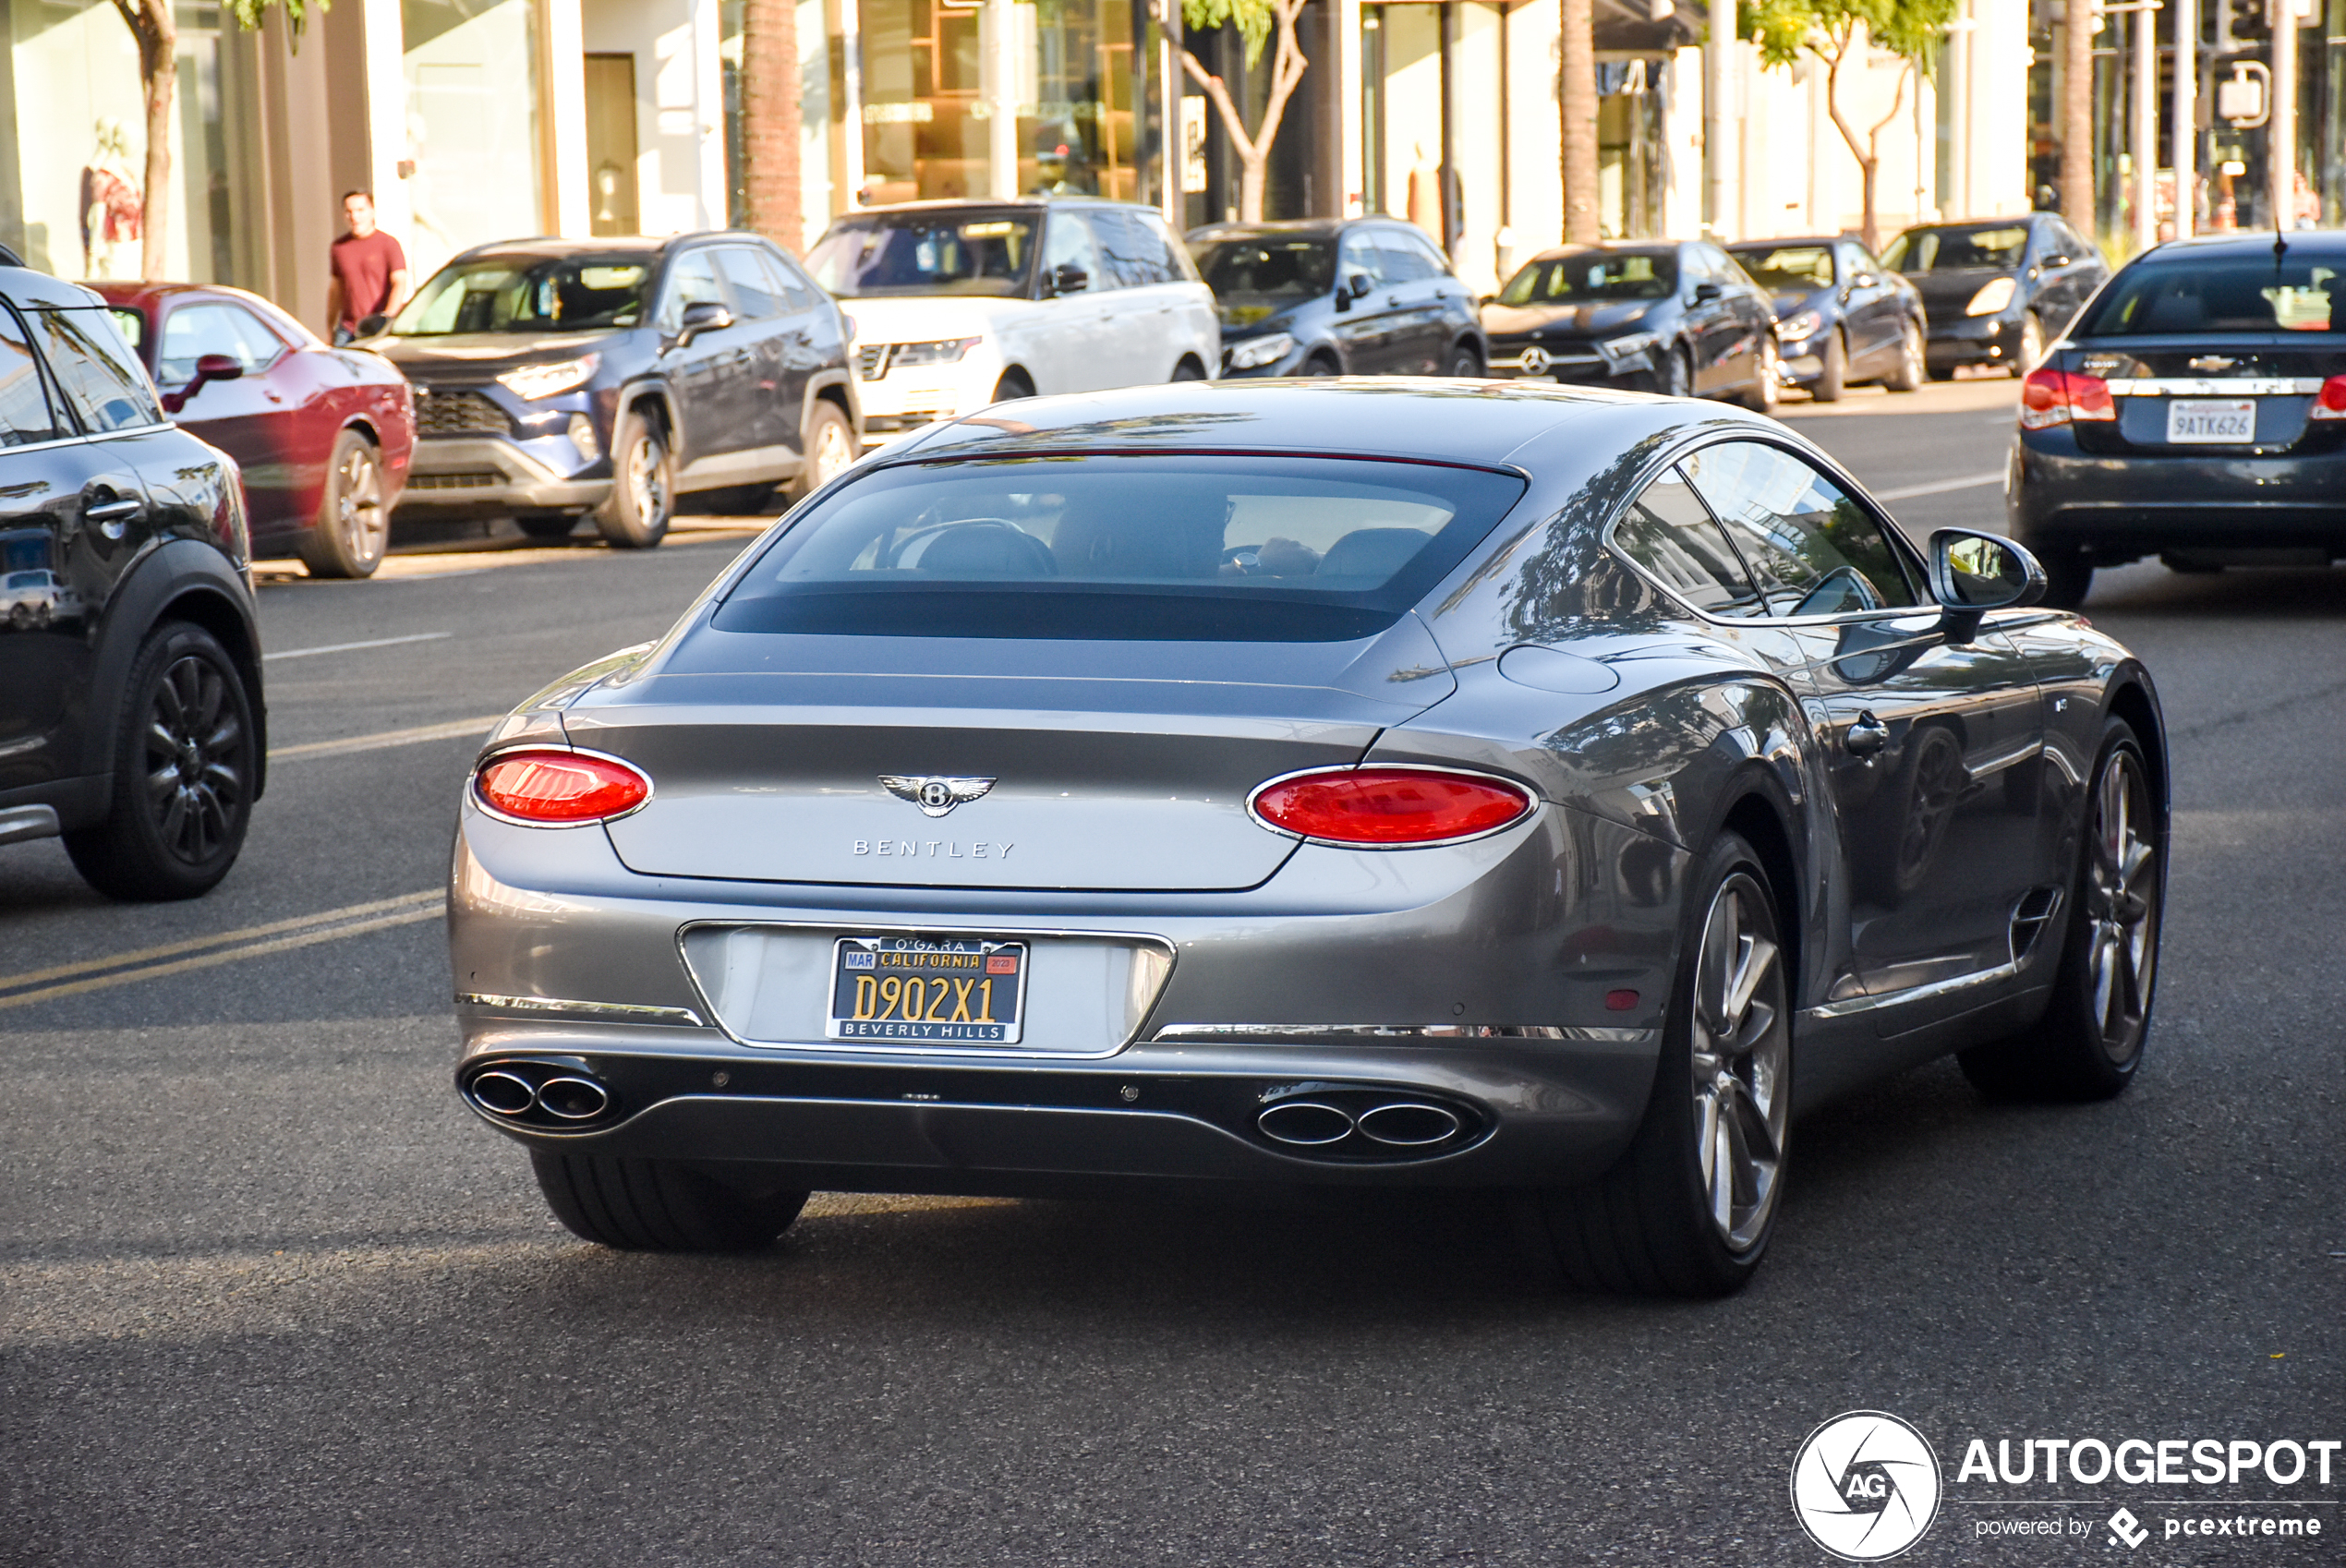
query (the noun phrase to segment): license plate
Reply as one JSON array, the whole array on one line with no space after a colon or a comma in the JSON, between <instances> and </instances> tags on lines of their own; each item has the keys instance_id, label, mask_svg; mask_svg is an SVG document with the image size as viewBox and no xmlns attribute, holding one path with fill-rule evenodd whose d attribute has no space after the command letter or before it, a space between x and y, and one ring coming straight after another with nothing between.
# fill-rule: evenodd
<instances>
[{"instance_id":1,"label":"license plate","mask_svg":"<svg viewBox=\"0 0 2346 1568\"><path fill-rule=\"evenodd\" d=\"M2166 440L2174 444L2205 443L2253 443L2255 432L2255 402L2252 399L2176 399L2168 404Z\"/></svg>"},{"instance_id":2,"label":"license plate","mask_svg":"<svg viewBox=\"0 0 2346 1568\"><path fill-rule=\"evenodd\" d=\"M1020 1042L1029 952L1024 942L970 936L843 936L835 943L827 1033L830 1038L912 1043L1009 1044Z\"/></svg>"}]
</instances>

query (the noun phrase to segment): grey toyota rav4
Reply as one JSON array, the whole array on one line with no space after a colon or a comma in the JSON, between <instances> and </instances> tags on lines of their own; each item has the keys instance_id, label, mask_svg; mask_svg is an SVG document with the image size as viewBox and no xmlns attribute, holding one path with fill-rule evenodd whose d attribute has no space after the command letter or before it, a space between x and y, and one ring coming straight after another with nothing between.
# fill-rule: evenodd
<instances>
[{"instance_id":1,"label":"grey toyota rav4","mask_svg":"<svg viewBox=\"0 0 2346 1568\"><path fill-rule=\"evenodd\" d=\"M811 492L860 451L861 415L847 361L851 329L833 299L771 243L748 233L698 233L667 238L518 239L462 253L429 279L398 314L358 341L397 363L414 383L419 442L398 516L460 520L511 515L531 536L563 537L586 515L609 542L627 549L656 546L667 530L680 493L696 493L708 511L757 512L780 490L792 496Z\"/></svg>"}]
</instances>

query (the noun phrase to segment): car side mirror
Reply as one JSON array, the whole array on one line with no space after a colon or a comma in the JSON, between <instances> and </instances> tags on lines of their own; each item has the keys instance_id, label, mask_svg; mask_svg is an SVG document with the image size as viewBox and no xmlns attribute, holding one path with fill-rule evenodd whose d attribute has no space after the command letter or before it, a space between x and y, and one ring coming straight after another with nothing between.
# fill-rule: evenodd
<instances>
[{"instance_id":1,"label":"car side mirror","mask_svg":"<svg viewBox=\"0 0 2346 1568\"><path fill-rule=\"evenodd\" d=\"M1723 297L1723 291L1721 285L1714 282L1700 282L1696 284L1693 293L1693 301L1698 304L1712 302Z\"/></svg>"},{"instance_id":2,"label":"car side mirror","mask_svg":"<svg viewBox=\"0 0 2346 1568\"><path fill-rule=\"evenodd\" d=\"M244 375L244 365L235 357L224 354L214 353L200 356L196 363L192 379L175 392L166 393L163 399L166 414L177 414L207 382L238 380Z\"/></svg>"},{"instance_id":3,"label":"car side mirror","mask_svg":"<svg viewBox=\"0 0 2346 1568\"><path fill-rule=\"evenodd\" d=\"M1984 611L2035 604L2044 596L2048 584L2042 566L2023 546L1999 536L1957 528L1938 529L1930 537L1931 591L1946 613L1941 629L1951 641L1968 642L1976 635Z\"/></svg>"},{"instance_id":4,"label":"car side mirror","mask_svg":"<svg viewBox=\"0 0 2346 1568\"><path fill-rule=\"evenodd\" d=\"M721 303L711 301L700 301L687 305L682 315L676 346L684 347L701 333L723 330L734 323L730 308Z\"/></svg>"},{"instance_id":5,"label":"car side mirror","mask_svg":"<svg viewBox=\"0 0 2346 1568\"><path fill-rule=\"evenodd\" d=\"M1351 296L1356 299L1364 297L1372 291L1373 282L1365 272L1357 272L1351 275L1348 286Z\"/></svg>"},{"instance_id":6,"label":"car side mirror","mask_svg":"<svg viewBox=\"0 0 2346 1568\"><path fill-rule=\"evenodd\" d=\"M1085 269L1071 263L1061 263L1053 270L1049 277L1050 292L1054 296L1083 292L1088 288L1089 275Z\"/></svg>"},{"instance_id":7,"label":"car side mirror","mask_svg":"<svg viewBox=\"0 0 2346 1568\"><path fill-rule=\"evenodd\" d=\"M383 332L388 325L388 316L381 314L371 314L360 319L357 323L355 336L362 338L376 336Z\"/></svg>"}]
</instances>

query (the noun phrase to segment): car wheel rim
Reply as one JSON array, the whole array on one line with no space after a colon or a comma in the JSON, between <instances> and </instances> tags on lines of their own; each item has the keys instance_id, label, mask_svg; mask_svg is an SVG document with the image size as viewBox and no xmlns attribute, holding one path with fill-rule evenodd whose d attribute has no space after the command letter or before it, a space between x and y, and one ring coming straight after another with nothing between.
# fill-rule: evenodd
<instances>
[{"instance_id":1,"label":"car wheel rim","mask_svg":"<svg viewBox=\"0 0 2346 1568\"><path fill-rule=\"evenodd\" d=\"M827 483L852 462L846 431L835 421L825 420L818 435L813 477L816 488Z\"/></svg>"},{"instance_id":2,"label":"car wheel rim","mask_svg":"<svg viewBox=\"0 0 2346 1568\"><path fill-rule=\"evenodd\" d=\"M2159 886L2157 848L2142 829L2149 815L2147 791L2139 767L2130 753L2115 752L2098 781L2086 888L2088 975L2101 1047L2113 1062L2124 1062L2137 1051L2148 1013L2158 952Z\"/></svg>"},{"instance_id":3,"label":"car wheel rim","mask_svg":"<svg viewBox=\"0 0 2346 1568\"><path fill-rule=\"evenodd\" d=\"M348 452L338 471L337 524L349 555L359 564L372 563L381 558L387 541L387 524L383 510L380 470L369 451L362 445Z\"/></svg>"},{"instance_id":4,"label":"car wheel rim","mask_svg":"<svg viewBox=\"0 0 2346 1568\"><path fill-rule=\"evenodd\" d=\"M245 733L224 673L208 660L187 655L172 663L158 682L151 706L145 736L145 792L151 820L165 849L181 862L200 866L214 858L228 841L247 794L239 765Z\"/></svg>"},{"instance_id":5,"label":"car wheel rim","mask_svg":"<svg viewBox=\"0 0 2346 1568\"><path fill-rule=\"evenodd\" d=\"M1924 356L1920 332L1910 324L1905 332L1903 350L1905 365L1905 379L1917 381L1925 373Z\"/></svg>"},{"instance_id":6,"label":"car wheel rim","mask_svg":"<svg viewBox=\"0 0 2346 1568\"><path fill-rule=\"evenodd\" d=\"M1755 880L1740 871L1722 884L1706 916L1697 959L1692 1019L1692 1109L1699 1170L1711 1224L1731 1251L1747 1251L1763 1234L1776 1202L1788 1112L1785 1072L1790 1048L1782 952L1759 918L1766 899Z\"/></svg>"},{"instance_id":7,"label":"car wheel rim","mask_svg":"<svg viewBox=\"0 0 2346 1568\"><path fill-rule=\"evenodd\" d=\"M639 516L647 526L657 526L665 521L669 501L660 449L657 441L648 434L639 436L630 450L628 468L631 489L637 501Z\"/></svg>"},{"instance_id":8,"label":"car wheel rim","mask_svg":"<svg viewBox=\"0 0 2346 1568\"><path fill-rule=\"evenodd\" d=\"M1772 406L1777 400L1779 361L1772 343L1763 342L1760 351L1757 388L1759 398L1763 406Z\"/></svg>"}]
</instances>

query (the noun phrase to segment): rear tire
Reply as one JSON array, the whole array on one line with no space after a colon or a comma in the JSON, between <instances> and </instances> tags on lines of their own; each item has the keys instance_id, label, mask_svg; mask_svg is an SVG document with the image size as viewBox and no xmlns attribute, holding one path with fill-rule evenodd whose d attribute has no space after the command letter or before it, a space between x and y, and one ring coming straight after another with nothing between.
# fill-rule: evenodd
<instances>
[{"instance_id":1,"label":"rear tire","mask_svg":"<svg viewBox=\"0 0 2346 1568\"><path fill-rule=\"evenodd\" d=\"M107 897L127 901L160 901L199 897L219 883L237 859L249 822L258 759L251 700L244 676L211 633L186 621L167 621L152 631L134 659L123 709L115 718L115 762L108 814L102 823L64 835L64 847L85 881Z\"/></svg>"},{"instance_id":2,"label":"rear tire","mask_svg":"<svg viewBox=\"0 0 2346 1568\"><path fill-rule=\"evenodd\" d=\"M1778 352L1772 334L1763 337L1757 352L1753 383L1741 396L1740 401L1753 411L1772 415L1777 408L1780 397L1779 363Z\"/></svg>"},{"instance_id":3,"label":"rear tire","mask_svg":"<svg viewBox=\"0 0 2346 1568\"><path fill-rule=\"evenodd\" d=\"M991 402L998 403L1034 397L1036 392L1032 381L1022 370L1012 369L1005 372L998 380Z\"/></svg>"},{"instance_id":4,"label":"rear tire","mask_svg":"<svg viewBox=\"0 0 2346 1568\"><path fill-rule=\"evenodd\" d=\"M1723 833L1688 882L1676 970L1654 1080L1641 1124L1626 1152L1612 1169L1582 1188L1542 1194L1537 1204L1558 1268L1576 1286L1608 1293L1711 1297L1740 1290L1756 1270L1780 1208L1792 1080L1790 984L1774 900L1757 856L1743 838Z\"/></svg>"},{"instance_id":5,"label":"rear tire","mask_svg":"<svg viewBox=\"0 0 2346 1568\"><path fill-rule=\"evenodd\" d=\"M1814 400L1820 403L1837 403L1844 395L1847 375L1847 359L1845 344L1840 332L1834 331L1828 335L1825 349L1821 356L1822 368L1817 380L1809 390Z\"/></svg>"},{"instance_id":6,"label":"rear tire","mask_svg":"<svg viewBox=\"0 0 2346 1568\"><path fill-rule=\"evenodd\" d=\"M854 462L858 454L856 439L846 414L826 398L818 404L806 428L803 466L799 475L783 488L786 501L793 504L822 487Z\"/></svg>"},{"instance_id":7,"label":"rear tire","mask_svg":"<svg viewBox=\"0 0 2346 1568\"><path fill-rule=\"evenodd\" d=\"M1203 369L1194 359L1184 357L1176 367L1169 380L1173 383L1202 381L1207 379Z\"/></svg>"},{"instance_id":8,"label":"rear tire","mask_svg":"<svg viewBox=\"0 0 2346 1568\"><path fill-rule=\"evenodd\" d=\"M2045 356L2046 347L2045 331L2040 318L2031 311L2024 316L2020 341L2015 359L2011 368L2013 379L2022 379L2038 368Z\"/></svg>"},{"instance_id":9,"label":"rear tire","mask_svg":"<svg viewBox=\"0 0 2346 1568\"><path fill-rule=\"evenodd\" d=\"M296 547L311 576L325 578L364 578L373 574L386 551L389 513L385 505L380 455L374 443L359 431L346 428L338 433L331 454L318 513Z\"/></svg>"},{"instance_id":10,"label":"rear tire","mask_svg":"<svg viewBox=\"0 0 2346 1568\"><path fill-rule=\"evenodd\" d=\"M659 423L632 408L619 416L611 444L614 476L611 493L592 513L599 533L609 544L621 549L647 549L659 546L671 521L673 501L672 460Z\"/></svg>"},{"instance_id":11,"label":"rear tire","mask_svg":"<svg viewBox=\"0 0 2346 1568\"><path fill-rule=\"evenodd\" d=\"M2145 1049L2154 1002L2163 898L2164 821L2150 800L2151 776L2138 739L2130 725L2114 718L2108 723L2087 798L2087 823L2068 894L2063 943L2050 1002L2037 1024L2007 1039L1960 1052L1959 1063L1967 1079L1990 1099L2090 1101L2112 1098L2131 1083Z\"/></svg>"},{"instance_id":12,"label":"rear tire","mask_svg":"<svg viewBox=\"0 0 2346 1568\"><path fill-rule=\"evenodd\" d=\"M2076 547L2048 547L2041 549L2029 547L2038 558L2047 576L2047 588L2041 602L2054 609L2078 609L2089 594L2095 569L2083 549Z\"/></svg>"},{"instance_id":13,"label":"rear tire","mask_svg":"<svg viewBox=\"0 0 2346 1568\"><path fill-rule=\"evenodd\" d=\"M1333 359L1322 355L1315 355L1306 360L1297 372L1298 376L1312 378L1334 377L1343 374L1341 368Z\"/></svg>"},{"instance_id":14,"label":"rear tire","mask_svg":"<svg viewBox=\"0 0 2346 1568\"><path fill-rule=\"evenodd\" d=\"M580 1238L617 1249L681 1252L737 1252L767 1248L796 1219L809 1194L782 1187L737 1186L703 1167L674 1161L568 1153L532 1149L530 1161L542 1191L557 1220ZM740 1175L754 1181L756 1167L744 1167Z\"/></svg>"},{"instance_id":15,"label":"rear tire","mask_svg":"<svg viewBox=\"0 0 2346 1568\"><path fill-rule=\"evenodd\" d=\"M1693 395L1694 378L1689 352L1682 345L1666 350L1663 364L1657 371L1657 392L1665 396L1685 397Z\"/></svg>"},{"instance_id":16,"label":"rear tire","mask_svg":"<svg viewBox=\"0 0 2346 1568\"><path fill-rule=\"evenodd\" d=\"M1455 346L1449 358L1446 375L1453 379L1475 380L1482 378L1484 374L1482 356L1471 344L1462 343Z\"/></svg>"},{"instance_id":17,"label":"rear tire","mask_svg":"<svg viewBox=\"0 0 2346 1568\"><path fill-rule=\"evenodd\" d=\"M1927 379L1933 379L1928 370L1922 330L1909 320L1904 327L1897 366L1881 382L1890 392L1909 392L1917 390Z\"/></svg>"}]
</instances>

